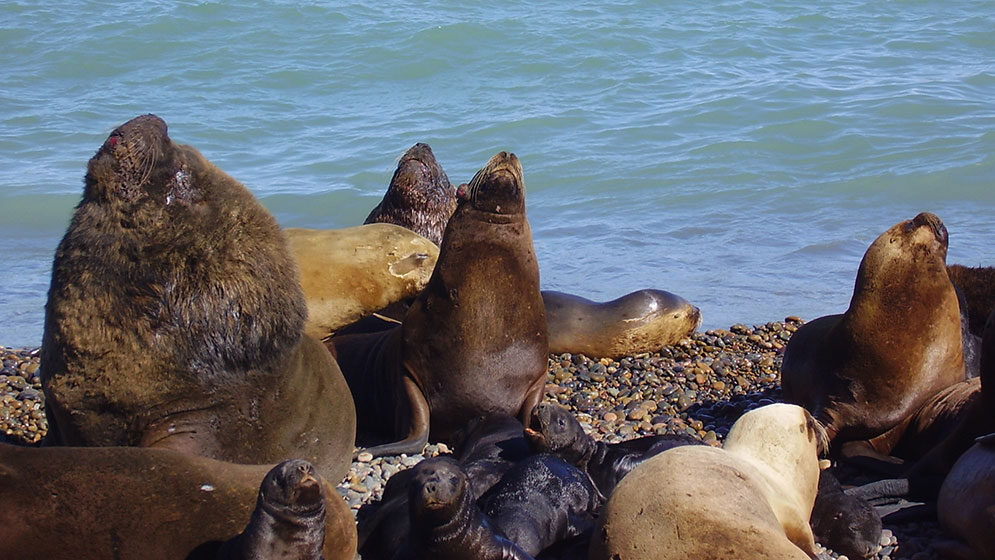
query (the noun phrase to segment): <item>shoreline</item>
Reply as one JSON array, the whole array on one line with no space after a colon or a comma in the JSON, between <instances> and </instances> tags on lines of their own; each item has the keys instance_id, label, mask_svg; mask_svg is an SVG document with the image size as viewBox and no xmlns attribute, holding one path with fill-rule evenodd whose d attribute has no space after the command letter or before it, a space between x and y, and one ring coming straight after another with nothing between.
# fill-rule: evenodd
<instances>
[{"instance_id":1,"label":"shoreline","mask_svg":"<svg viewBox=\"0 0 995 560\"><path fill-rule=\"evenodd\" d=\"M697 333L657 352L612 359L565 354L550 355L544 401L567 407L594 438L611 443L645 435L685 432L712 445L720 445L732 424L747 410L781 400L780 368L783 351L792 333L805 322L794 315L783 320L753 325L736 324L726 329L713 329ZM0 441L23 445L36 444L47 430L38 369L39 348L1 348L4 369L0 373ZM445 444L430 443L422 454L372 458L360 456L337 488L357 518L368 515L367 505L379 501L385 483L393 474L418 463L422 458L450 451ZM871 558L878 560L913 558L920 560L940 558L930 551L930 543L947 538L935 520L898 523L886 520L881 552ZM861 483L857 472L843 483ZM827 550L828 557L839 557Z\"/></svg>"}]
</instances>

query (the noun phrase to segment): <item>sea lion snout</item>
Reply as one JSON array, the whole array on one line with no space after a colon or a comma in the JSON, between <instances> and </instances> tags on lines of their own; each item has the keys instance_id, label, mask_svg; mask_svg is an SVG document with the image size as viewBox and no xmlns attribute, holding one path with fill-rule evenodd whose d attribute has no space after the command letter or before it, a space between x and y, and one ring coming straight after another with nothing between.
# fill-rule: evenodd
<instances>
[{"instance_id":1,"label":"sea lion snout","mask_svg":"<svg viewBox=\"0 0 995 560\"><path fill-rule=\"evenodd\" d=\"M910 221L910 228L917 228L927 226L931 229L937 241L945 246L948 244L948 233L947 229L940 218L934 214L927 212L922 212Z\"/></svg>"}]
</instances>

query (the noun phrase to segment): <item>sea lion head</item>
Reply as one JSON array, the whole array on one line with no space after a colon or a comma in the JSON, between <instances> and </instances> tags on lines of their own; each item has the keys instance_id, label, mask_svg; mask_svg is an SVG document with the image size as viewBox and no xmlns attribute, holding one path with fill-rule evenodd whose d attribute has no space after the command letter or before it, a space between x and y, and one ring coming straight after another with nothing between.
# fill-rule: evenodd
<instances>
[{"instance_id":1,"label":"sea lion head","mask_svg":"<svg viewBox=\"0 0 995 560\"><path fill-rule=\"evenodd\" d=\"M487 164L474 175L469 184L461 185L457 193L461 200L471 204L478 211L496 214L519 214L525 211L525 185L521 163L514 153L500 152L492 157Z\"/></svg>"},{"instance_id":2,"label":"sea lion head","mask_svg":"<svg viewBox=\"0 0 995 560\"><path fill-rule=\"evenodd\" d=\"M455 460L449 456L437 456L423 461L414 467L411 481L409 485L409 501L412 520L428 526L437 526L445 523L464 507L468 507L471 500L468 490L468 478Z\"/></svg>"},{"instance_id":3,"label":"sea lion head","mask_svg":"<svg viewBox=\"0 0 995 560\"><path fill-rule=\"evenodd\" d=\"M258 500L258 507L263 508L278 519L295 519L318 516L324 513L325 501L322 489L322 482L313 465L306 460L294 459L279 463L267 473L261 485Z\"/></svg>"},{"instance_id":4,"label":"sea lion head","mask_svg":"<svg viewBox=\"0 0 995 560\"><path fill-rule=\"evenodd\" d=\"M894 225L876 239L867 250L858 269L854 298L865 294L877 293L886 288L891 295L891 288L896 288L898 293L909 292L900 288L908 282L922 283L929 279L950 284L945 262L948 245L948 232L942 221L934 213L922 212L914 218Z\"/></svg>"},{"instance_id":5,"label":"sea lion head","mask_svg":"<svg viewBox=\"0 0 995 560\"><path fill-rule=\"evenodd\" d=\"M589 451L586 444L589 438L577 420L569 411L562 407L547 403L539 403L532 411L529 424L525 432L530 445L537 453L549 453L557 456L575 465L586 462L589 457L584 455Z\"/></svg>"},{"instance_id":6,"label":"sea lion head","mask_svg":"<svg viewBox=\"0 0 995 560\"><path fill-rule=\"evenodd\" d=\"M178 150L169 138L167 124L156 115L146 114L135 118L116 128L89 162L85 183L84 200L111 201L136 204L142 201L156 201L166 206L179 203L190 205L198 199L198 194L192 185L191 173L182 150Z\"/></svg>"}]
</instances>

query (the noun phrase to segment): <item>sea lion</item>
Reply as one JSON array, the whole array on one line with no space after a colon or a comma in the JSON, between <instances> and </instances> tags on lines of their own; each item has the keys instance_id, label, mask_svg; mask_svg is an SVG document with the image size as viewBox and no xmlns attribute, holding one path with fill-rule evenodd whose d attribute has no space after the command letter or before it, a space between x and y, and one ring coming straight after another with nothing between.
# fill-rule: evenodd
<instances>
[{"instance_id":1,"label":"sea lion","mask_svg":"<svg viewBox=\"0 0 995 560\"><path fill-rule=\"evenodd\" d=\"M636 466L647 459L668 449L684 445L704 445L702 441L687 434L668 434L642 437L612 444L598 441L586 433L577 419L566 409L560 406L543 402L533 409L529 426L526 430L526 437L535 452L552 454L585 471L589 476L603 496L609 496L620 481Z\"/></svg>"},{"instance_id":2,"label":"sea lion","mask_svg":"<svg viewBox=\"0 0 995 560\"><path fill-rule=\"evenodd\" d=\"M951 280L961 291L964 297L964 311L969 320L969 330L973 335L981 336L988 316L995 308L995 267L969 267L962 265L954 264L947 267L948 273Z\"/></svg>"},{"instance_id":3,"label":"sea lion","mask_svg":"<svg viewBox=\"0 0 995 560\"><path fill-rule=\"evenodd\" d=\"M946 531L960 539L962 546L949 550L951 557L984 560L995 560L995 474L995 433L982 437L958 459L944 481L939 493L937 505L937 514L940 523Z\"/></svg>"},{"instance_id":4,"label":"sea lion","mask_svg":"<svg viewBox=\"0 0 995 560\"><path fill-rule=\"evenodd\" d=\"M876 510L864 499L844 493L838 480L827 468L820 473L818 491L810 518L810 522L816 541L838 553L851 558L870 558L881 548L882 521Z\"/></svg>"},{"instance_id":5,"label":"sea lion","mask_svg":"<svg viewBox=\"0 0 995 560\"><path fill-rule=\"evenodd\" d=\"M135 118L114 130L89 162L83 196L54 258L41 353L41 376L52 443L88 446L152 446L170 448L236 463L271 464L293 457L308 458L327 479L339 481L347 470L355 436L355 411L340 370L322 343L301 334L307 310L294 263L278 224L243 185L220 170L190 146L175 144L168 136L166 122L152 114Z\"/></svg>"},{"instance_id":6,"label":"sea lion","mask_svg":"<svg viewBox=\"0 0 995 560\"><path fill-rule=\"evenodd\" d=\"M738 558L797 559L816 558L817 552L809 520L817 490L819 470L820 427L803 408L786 404L771 404L747 412L733 425L722 449L705 446L683 446L668 450L645 461L620 482L602 512L591 542L590 560L627 560L649 558L660 560L695 558Z\"/></svg>"},{"instance_id":7,"label":"sea lion","mask_svg":"<svg viewBox=\"0 0 995 560\"><path fill-rule=\"evenodd\" d=\"M214 560L222 543L238 535L250 520L260 485L272 465L239 465L164 449L124 447L50 447L32 448L0 443L0 557L30 559L70 558L87 559L124 558ZM356 550L356 534L352 513L331 484L323 483L322 490L326 504L323 553L326 560L353 560Z\"/></svg>"},{"instance_id":8,"label":"sea lion","mask_svg":"<svg viewBox=\"0 0 995 560\"><path fill-rule=\"evenodd\" d=\"M440 456L424 460L414 467L409 492L410 515L412 528L406 546L394 557L400 560L431 558L441 560L527 560L533 558L512 542L496 532L474 502L469 492L466 476L452 457Z\"/></svg>"},{"instance_id":9,"label":"sea lion","mask_svg":"<svg viewBox=\"0 0 995 560\"><path fill-rule=\"evenodd\" d=\"M456 190L435 158L430 145L423 143L417 143L406 151L399 161L383 199L370 213L364 223L390 223L407 228L425 237L440 246L447 223L457 206Z\"/></svg>"},{"instance_id":10,"label":"sea lion","mask_svg":"<svg viewBox=\"0 0 995 560\"><path fill-rule=\"evenodd\" d=\"M323 481L309 462L301 460L288 460L273 467L265 476L260 486L258 498L248 525L240 534L223 544L217 555L218 560L264 560L272 558L284 558L296 560L322 560L325 533L326 503Z\"/></svg>"},{"instance_id":11,"label":"sea lion","mask_svg":"<svg viewBox=\"0 0 995 560\"><path fill-rule=\"evenodd\" d=\"M693 334L702 321L699 309L677 295L659 290L642 289L608 302L599 303L574 295L545 289L542 294L546 312L550 352L581 354L589 356L614 358L646 352L655 352Z\"/></svg>"},{"instance_id":12,"label":"sea lion","mask_svg":"<svg viewBox=\"0 0 995 560\"><path fill-rule=\"evenodd\" d=\"M355 227L333 230L322 230L293 228L285 230L290 248L300 268L301 284L306 298L308 311L305 333L319 339L329 336L341 328L390 305L416 296L424 287L431 275L438 257L438 247L427 239L403 227L385 223L377 223Z\"/></svg>"},{"instance_id":13,"label":"sea lion","mask_svg":"<svg viewBox=\"0 0 995 560\"><path fill-rule=\"evenodd\" d=\"M594 516L601 503L601 496L586 473L556 456L542 454L530 456L511 467L498 483L481 497L482 508L496 529L529 554L535 556L558 542L581 534L593 527Z\"/></svg>"},{"instance_id":14,"label":"sea lion","mask_svg":"<svg viewBox=\"0 0 995 560\"><path fill-rule=\"evenodd\" d=\"M782 383L785 400L804 406L824 425L831 442L875 438L902 423L936 392L965 378L959 308L956 293L946 272L947 230L937 216L923 212L912 219L897 224L873 241L860 263L850 306L844 314L818 318L802 326L788 341L782 365Z\"/></svg>"},{"instance_id":15,"label":"sea lion","mask_svg":"<svg viewBox=\"0 0 995 560\"><path fill-rule=\"evenodd\" d=\"M524 423L541 397L545 384L548 349L545 314L539 290L539 272L525 210L525 186L520 162L514 154L502 152L495 155L462 192L462 199L447 226L436 267L427 286L414 302L399 327L379 333L333 337L329 342L347 379L359 412L359 430L392 442L367 449L375 455L420 452L431 433L435 441L446 441L456 429L478 415L496 412L514 414Z\"/></svg>"}]
</instances>

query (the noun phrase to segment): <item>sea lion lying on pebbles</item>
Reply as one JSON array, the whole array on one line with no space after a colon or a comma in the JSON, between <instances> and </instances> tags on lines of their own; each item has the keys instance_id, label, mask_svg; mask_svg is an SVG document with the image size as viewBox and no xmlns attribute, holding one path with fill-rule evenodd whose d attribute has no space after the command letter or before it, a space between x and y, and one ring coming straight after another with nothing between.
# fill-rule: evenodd
<instances>
[{"instance_id":1,"label":"sea lion lying on pebbles","mask_svg":"<svg viewBox=\"0 0 995 560\"><path fill-rule=\"evenodd\" d=\"M810 522L816 541L838 553L851 558L870 558L881 548L882 521L876 510L865 499L845 494L835 476L827 469L820 473L818 492L811 515Z\"/></svg>"},{"instance_id":2,"label":"sea lion lying on pebbles","mask_svg":"<svg viewBox=\"0 0 995 560\"><path fill-rule=\"evenodd\" d=\"M536 452L553 454L578 467L587 473L603 496L609 496L622 478L643 461L668 449L684 445L703 445L701 441L687 434L670 434L642 437L613 444L597 441L585 432L577 419L563 407L548 403L541 403L533 409L526 437Z\"/></svg>"},{"instance_id":3,"label":"sea lion lying on pebbles","mask_svg":"<svg viewBox=\"0 0 995 560\"><path fill-rule=\"evenodd\" d=\"M533 558L514 543L496 532L490 523L483 515L470 494L466 476L451 457L440 456L424 460L414 467L409 489L411 528L407 543L394 558L401 560L431 558L439 560L529 560Z\"/></svg>"},{"instance_id":4,"label":"sea lion lying on pebbles","mask_svg":"<svg viewBox=\"0 0 995 560\"><path fill-rule=\"evenodd\" d=\"M277 222L243 185L213 165L192 147L174 143L168 136L166 123L152 114L135 118L114 130L89 162L83 196L55 255L41 351L41 370L51 442L64 445L165 447L236 463L271 464L293 457L308 458L326 478L338 481L347 470L355 435L355 411L344 380L334 360L320 343L301 334L307 310L294 263Z\"/></svg>"},{"instance_id":5,"label":"sea lion lying on pebbles","mask_svg":"<svg viewBox=\"0 0 995 560\"><path fill-rule=\"evenodd\" d=\"M302 287L307 301L308 315L304 330L308 335L321 339L356 321L390 305L416 296L428 282L438 257L438 247L427 239L400 226L378 223L356 227L332 230L320 230L293 228L285 230L290 248L300 269Z\"/></svg>"},{"instance_id":6,"label":"sea lion lying on pebbles","mask_svg":"<svg viewBox=\"0 0 995 560\"><path fill-rule=\"evenodd\" d=\"M824 425L831 441L863 440L877 437L898 426L941 389L965 379L960 313L956 293L947 273L945 262L948 239L947 230L937 216L923 212L913 219L896 224L874 241L865 254L858 271L850 307L844 314L822 317L805 324L791 337L785 352L782 367L782 385L786 401L804 406Z\"/></svg>"},{"instance_id":7,"label":"sea lion lying on pebbles","mask_svg":"<svg viewBox=\"0 0 995 560\"><path fill-rule=\"evenodd\" d=\"M275 466L265 476L260 486L258 499L247 527L237 536L223 544L217 555L217 560L261 560L273 558L283 558L297 560L321 560L325 534L326 502L323 482L311 464L302 460L289 460Z\"/></svg>"},{"instance_id":8,"label":"sea lion lying on pebbles","mask_svg":"<svg viewBox=\"0 0 995 560\"><path fill-rule=\"evenodd\" d=\"M643 289L610 301L599 303L574 295L549 290L541 291L546 311L550 351L556 354L567 353L613 358L657 351L691 335L702 322L699 309L677 295L659 290Z\"/></svg>"},{"instance_id":9,"label":"sea lion lying on pebbles","mask_svg":"<svg viewBox=\"0 0 995 560\"><path fill-rule=\"evenodd\" d=\"M456 188L452 185L428 144L418 142L404 153L398 163L383 199L370 213L364 223L389 223L408 228L440 246L447 223L457 206Z\"/></svg>"},{"instance_id":10,"label":"sea lion lying on pebbles","mask_svg":"<svg viewBox=\"0 0 995 560\"><path fill-rule=\"evenodd\" d=\"M602 512L591 543L590 560L627 560L651 558L658 560L697 558L735 558L799 559L816 558L817 551L809 520L817 490L819 471L820 428L805 409L789 404L772 404L747 412L733 425L722 449L705 446L682 446L661 453L643 462L621 481Z\"/></svg>"},{"instance_id":11,"label":"sea lion lying on pebbles","mask_svg":"<svg viewBox=\"0 0 995 560\"><path fill-rule=\"evenodd\" d=\"M214 560L222 544L240 533L251 517L262 482L273 467L266 465L240 465L176 452L172 450L125 447L53 447L31 448L0 443L0 554L1 558L40 559L63 558L94 559L121 558ZM353 516L332 485L322 481L321 490L325 504L323 553L326 560L353 560L356 549L356 532Z\"/></svg>"},{"instance_id":12,"label":"sea lion lying on pebbles","mask_svg":"<svg viewBox=\"0 0 995 560\"><path fill-rule=\"evenodd\" d=\"M360 414L360 431L391 442L367 449L376 456L421 451L431 432L435 440L445 442L456 429L478 415L499 412L516 415L524 422L541 397L545 384L548 350L545 315L539 290L539 272L525 210L525 186L520 162L515 155L502 151L474 176L448 224L436 266L429 283L415 301L399 327L382 333L333 337L328 343L346 376Z\"/></svg>"}]
</instances>

